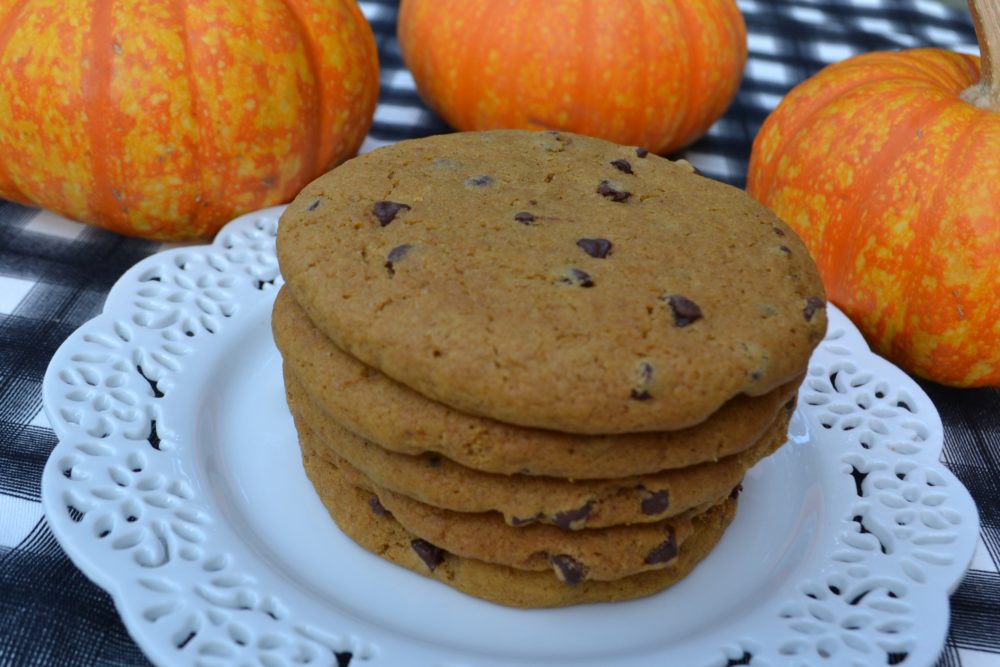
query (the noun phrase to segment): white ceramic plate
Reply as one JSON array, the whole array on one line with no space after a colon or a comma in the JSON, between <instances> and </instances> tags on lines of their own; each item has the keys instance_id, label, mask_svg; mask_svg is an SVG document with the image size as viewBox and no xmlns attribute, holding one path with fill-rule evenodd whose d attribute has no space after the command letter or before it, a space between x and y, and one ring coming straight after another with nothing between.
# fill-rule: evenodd
<instances>
[{"instance_id":1,"label":"white ceramic plate","mask_svg":"<svg viewBox=\"0 0 1000 667\"><path fill-rule=\"evenodd\" d=\"M949 616L948 594L958 583L973 553L978 531L977 511L967 491L939 461L943 429L932 403L906 375L870 352L848 319L831 307L829 334L813 357L788 445L749 472L736 519L716 550L685 580L662 594L634 602L521 612L479 601L366 554L338 531L305 478L283 394L279 357L270 337L270 310L280 279L273 249L280 209L268 209L231 222L210 246L170 250L148 258L127 272L110 293L103 313L75 332L55 354L44 380L44 404L59 439L43 474L43 502L53 531L73 561L112 596L132 636L153 661L161 665L375 665L426 667L489 667L503 665L641 666L818 665L932 665L943 645Z\"/></svg>"}]
</instances>

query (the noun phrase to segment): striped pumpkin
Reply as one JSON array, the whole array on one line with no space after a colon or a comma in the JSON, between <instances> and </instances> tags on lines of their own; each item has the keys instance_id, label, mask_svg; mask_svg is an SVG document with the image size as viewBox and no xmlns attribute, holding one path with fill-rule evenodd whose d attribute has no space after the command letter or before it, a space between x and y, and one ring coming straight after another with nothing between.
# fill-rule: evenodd
<instances>
[{"instance_id":1,"label":"striped pumpkin","mask_svg":"<svg viewBox=\"0 0 1000 667\"><path fill-rule=\"evenodd\" d=\"M0 196L120 232L164 240L209 235L237 214L291 199L305 184L357 150L370 125L378 90L377 54L371 31L353 0L204 0L153 2L114 0L0 0Z\"/></svg>"},{"instance_id":2,"label":"striped pumpkin","mask_svg":"<svg viewBox=\"0 0 1000 667\"><path fill-rule=\"evenodd\" d=\"M767 120L754 143L747 190L791 225L803 238L816 259L829 296L857 324L875 349L915 374L953 386L1000 385L1000 94L1000 66L988 57L1000 38L1000 2L985 0L974 5L984 59L981 73L979 58L934 49L865 54L827 68L792 91Z\"/></svg>"},{"instance_id":3,"label":"striped pumpkin","mask_svg":"<svg viewBox=\"0 0 1000 667\"><path fill-rule=\"evenodd\" d=\"M402 0L398 28L401 50L424 101L457 130L481 130L508 128L565 130L604 138L622 144L640 146L659 153L672 151L699 139L730 104L740 82L746 57L746 34L743 19L733 0Z\"/></svg>"}]
</instances>

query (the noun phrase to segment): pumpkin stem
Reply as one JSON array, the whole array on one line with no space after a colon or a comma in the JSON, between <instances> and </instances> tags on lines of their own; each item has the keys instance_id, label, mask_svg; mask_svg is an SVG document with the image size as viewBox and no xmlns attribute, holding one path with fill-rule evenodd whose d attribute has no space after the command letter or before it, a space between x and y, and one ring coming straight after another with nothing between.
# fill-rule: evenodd
<instances>
[{"instance_id":1,"label":"pumpkin stem","mask_svg":"<svg viewBox=\"0 0 1000 667\"><path fill-rule=\"evenodd\" d=\"M961 96L963 100L980 108L1000 112L1000 3L996 0L968 0L981 53L981 77L979 82L964 91Z\"/></svg>"}]
</instances>

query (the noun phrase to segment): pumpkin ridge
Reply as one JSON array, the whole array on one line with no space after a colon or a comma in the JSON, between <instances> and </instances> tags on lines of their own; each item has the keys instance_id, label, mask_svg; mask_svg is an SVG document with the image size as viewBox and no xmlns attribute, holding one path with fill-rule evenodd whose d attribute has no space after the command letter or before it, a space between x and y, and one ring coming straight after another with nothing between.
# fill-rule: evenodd
<instances>
[{"instance_id":1,"label":"pumpkin ridge","mask_svg":"<svg viewBox=\"0 0 1000 667\"><path fill-rule=\"evenodd\" d=\"M974 113L969 113L964 120L965 127L952 143L947 156L943 161L940 173L954 176L968 170L968 166L963 169L964 162L958 158L969 152L973 148L972 141L975 134ZM940 178L935 180L935 188L931 199L930 212L933 219L939 222L946 186L951 184ZM954 106L948 110L954 110Z\"/></svg>"},{"instance_id":2,"label":"pumpkin ridge","mask_svg":"<svg viewBox=\"0 0 1000 667\"><path fill-rule=\"evenodd\" d=\"M91 27L90 68L83 75L83 97L95 100L87 114L86 125L91 142L90 148L91 170L94 187L87 199L88 215L99 225L116 231L121 228L118 218L114 213L116 199L113 193L112 164L113 155L122 155L122 150L113 151L115 129L112 120L114 109L112 94L113 19L116 0L107 0L92 4Z\"/></svg>"},{"instance_id":3,"label":"pumpkin ridge","mask_svg":"<svg viewBox=\"0 0 1000 667\"><path fill-rule=\"evenodd\" d=\"M18 0L12 7L10 11L0 17L0 64L4 64L3 58L7 47L26 5L30 0ZM0 195L12 200L27 203L27 199L15 182L13 176L6 171L7 160L0 160Z\"/></svg>"},{"instance_id":4,"label":"pumpkin ridge","mask_svg":"<svg viewBox=\"0 0 1000 667\"><path fill-rule=\"evenodd\" d=\"M502 56L502 60L508 61L513 56L506 42L513 44L518 43L524 38L520 31L521 25L515 21L505 22L502 28L486 31L486 35L479 38L485 43L491 43ZM501 66L486 78L492 80L495 89L501 91L517 91L517 96L521 96L523 88L519 81L524 71L521 67ZM517 123L518 111L509 111L505 119L493 122L491 126L500 127ZM561 129L540 119L534 120L525 115L525 120L530 123L535 122L544 129ZM515 52L514 60L520 60L521 52ZM484 26L492 23L481 17ZM515 11L505 7L501 12ZM503 39L506 29L507 40ZM488 49L483 49L483 53L488 53ZM485 9L484 14L488 13L489 9ZM477 118L476 123L481 124Z\"/></svg>"},{"instance_id":5,"label":"pumpkin ridge","mask_svg":"<svg viewBox=\"0 0 1000 667\"><path fill-rule=\"evenodd\" d=\"M969 170L967 157L973 150L976 137L976 114L968 113L964 121L965 126L952 143L947 157L941 162L940 173L949 175L949 180L935 179L935 185L929 206L922 206L916 217L921 226L921 233L929 239L937 238L942 228L942 212L949 189L953 188L959 174L967 175ZM912 364L916 373L926 377L927 371L919 361L920 356L932 357L951 346L949 341L936 338L932 347L926 349L912 334L901 338L897 337L883 343L893 354L906 359L908 364ZM922 276L917 272L909 272L905 287L907 294L922 294L923 298L911 300L909 305L923 306L929 296L932 302L930 309L932 313L950 313L947 318L931 317L920 307L914 316L925 324L937 319L944 332L952 331L958 324L951 315L952 309L944 306L940 299L926 293L918 283ZM955 308L960 309L969 304L955 292L957 288L942 284L936 289L940 292L939 296L953 296L958 302ZM929 243L921 248L925 255L934 255L934 249ZM957 361L951 364L964 366L963 371L968 370L969 364L961 364ZM963 380L956 375L947 379L953 381ZM950 259L942 256L942 261L946 266ZM964 313L959 313L959 322L965 319ZM924 258L916 257L916 261L924 263ZM920 330L926 330L927 326L921 326ZM947 230L951 234L956 230ZM944 280L943 274L939 279Z\"/></svg>"},{"instance_id":6,"label":"pumpkin ridge","mask_svg":"<svg viewBox=\"0 0 1000 667\"><path fill-rule=\"evenodd\" d=\"M858 70L868 72L879 67L879 76L901 82L906 81L918 81L942 84L943 82L951 79L943 68L929 65L924 59L936 57L935 49L927 48L914 48L899 51L863 53L824 68L838 72Z\"/></svg>"},{"instance_id":7,"label":"pumpkin ridge","mask_svg":"<svg viewBox=\"0 0 1000 667\"><path fill-rule=\"evenodd\" d=\"M311 103L314 113L306 113L303 120L304 128L302 165L299 174L290 185L289 191L282 196L283 200L294 196L300 188L295 185L308 183L321 169L319 157L319 149L325 142L326 127L319 121L325 118L326 109L325 97L322 93L320 80L321 70L319 63L320 59L316 43L301 13L301 8L295 0L282 0L292 17L294 25L305 48L305 56L313 80L310 91Z\"/></svg>"},{"instance_id":8,"label":"pumpkin ridge","mask_svg":"<svg viewBox=\"0 0 1000 667\"><path fill-rule=\"evenodd\" d=\"M643 148L662 154L673 138L679 136L678 130L683 120L680 114L662 112L659 106L663 104L663 91L658 91L646 100L660 100L653 112L656 131L650 134L650 139ZM657 73L664 67L669 67L674 76L664 78L671 80L679 79L677 74L685 62L684 57L678 54L674 54L660 45L648 58L648 74L653 82L658 80ZM668 3L666 8L659 11L670 11L669 22L675 30L679 20L677 6ZM665 19L655 20L656 32L655 37L660 39L660 44L666 43L669 33L665 33L662 27ZM643 5L645 11L652 13L647 0ZM649 50L649 40L643 40L644 47ZM665 3L654 1L653 6L666 4ZM668 83L660 83L661 86L667 87ZM642 58L647 59L645 51ZM677 82L678 89L681 84Z\"/></svg>"},{"instance_id":9,"label":"pumpkin ridge","mask_svg":"<svg viewBox=\"0 0 1000 667\"><path fill-rule=\"evenodd\" d=\"M461 95L462 91L475 90L485 85L482 78L477 75L484 70L484 61L489 57L486 50L478 51L474 50L468 54L466 59L454 64L457 72L454 90L450 91L452 95ZM481 13L477 16L478 22L475 28L475 37L473 43L480 43L491 26L491 22L487 20L486 14L497 7L485 6L479 3ZM465 125L478 126L477 109L468 105L462 105L458 113L467 117L460 123L446 117L447 121L454 127ZM441 8L442 14L451 14L455 12L454 3L447 9ZM425 34L424 39L431 38ZM504 7L503 12L509 11Z\"/></svg>"},{"instance_id":10,"label":"pumpkin ridge","mask_svg":"<svg viewBox=\"0 0 1000 667\"><path fill-rule=\"evenodd\" d=\"M703 51L699 48L688 48L688 54L687 67L684 73L684 79L688 88L694 90L704 90L705 87L698 86L698 77L705 69ZM681 110L682 118L673 143L679 148L690 142L690 137L698 120L697 116L692 114L692 101L690 100ZM699 35L699 17L692 14L692 8L685 2L678 2L676 6L683 27L682 34ZM707 99L701 102L706 105ZM702 20L707 22L707 18Z\"/></svg>"},{"instance_id":11,"label":"pumpkin ridge","mask_svg":"<svg viewBox=\"0 0 1000 667\"><path fill-rule=\"evenodd\" d=\"M704 134L736 99L747 59L747 44L745 24L742 15L737 6L715 2L701 18L701 22L712 26L716 37L726 34L725 43L733 44L733 50L738 51L739 70L736 74L734 90L729 90L705 81L701 89L708 92L708 96L698 106L701 110L706 109L710 110L708 114L702 112L690 114L693 122L686 139L678 148L685 146ZM701 67L699 71L717 70L720 62L716 61L711 68ZM701 49L696 49L700 53L706 53ZM705 31L701 31L703 38Z\"/></svg>"},{"instance_id":12,"label":"pumpkin ridge","mask_svg":"<svg viewBox=\"0 0 1000 667\"><path fill-rule=\"evenodd\" d=\"M202 136L204 129L200 120L199 97L197 88L194 81L194 74L191 64L191 49L186 10L187 0L171 0L171 5L174 16L178 23L180 40L183 50L185 80L189 93L190 104L189 112L197 130L197 139L192 145L194 165L203 164L204 158L202 146ZM192 225L199 232L205 228L204 217L207 207L198 205L199 200L205 197L204 169L196 169L198 182L195 194L195 204L193 208Z\"/></svg>"},{"instance_id":13,"label":"pumpkin ridge","mask_svg":"<svg viewBox=\"0 0 1000 667\"><path fill-rule=\"evenodd\" d=\"M597 40L595 33L595 21L591 18L594 14L593 0L583 0L583 7L577 15L577 28L579 36L578 43L582 45L583 57L577 56L577 67L581 73L577 80L577 88L573 95L574 101L574 114L578 119L580 114L586 116L580 126L587 129L582 133L587 134L593 132L590 128L593 116L590 110L594 108L595 93L599 86L594 84L600 81L599 72L594 72L596 59L586 52L594 50Z\"/></svg>"},{"instance_id":14,"label":"pumpkin ridge","mask_svg":"<svg viewBox=\"0 0 1000 667\"><path fill-rule=\"evenodd\" d=\"M938 49L920 49L918 54L913 52L911 60L915 70L921 73L928 81L933 83L957 97L967 86L975 82L976 78L966 79L962 76L968 71L962 65L967 59L972 58L978 63L978 58L955 53L942 51Z\"/></svg>"},{"instance_id":15,"label":"pumpkin ridge","mask_svg":"<svg viewBox=\"0 0 1000 667\"><path fill-rule=\"evenodd\" d=\"M651 96L650 81L652 77L649 71L653 66L653 61L650 57L649 41L645 39L638 39L640 52L641 66L647 71L642 77L641 100L649 100ZM633 14L637 28L635 33L641 35L641 28L646 25L648 13L646 0L641 0L637 3L638 11ZM644 114L644 122L648 125L652 125L654 121ZM661 141L658 135L657 144Z\"/></svg>"},{"instance_id":16,"label":"pumpkin ridge","mask_svg":"<svg viewBox=\"0 0 1000 667\"><path fill-rule=\"evenodd\" d=\"M894 172L891 168L919 137L913 132L912 127L926 127L928 123L946 113L953 100L949 98L940 100L918 110L913 110L911 117L914 121L909 124L900 123L894 127L877 158L871 160L866 168L856 171L856 182L870 184L864 196L849 199L841 210L839 216L843 220L864 220L868 204L888 178ZM824 260L824 283L830 282L834 285L842 285L854 268L853 260L860 249L856 244L841 238L833 246L837 249ZM832 300L839 305L843 303L846 308L856 311L854 295L841 295L833 288L829 288ZM865 232L865 225L847 225L842 222L836 229L846 231L848 240ZM824 236L835 230L828 226ZM884 335L884 329L879 325L880 337Z\"/></svg>"}]
</instances>

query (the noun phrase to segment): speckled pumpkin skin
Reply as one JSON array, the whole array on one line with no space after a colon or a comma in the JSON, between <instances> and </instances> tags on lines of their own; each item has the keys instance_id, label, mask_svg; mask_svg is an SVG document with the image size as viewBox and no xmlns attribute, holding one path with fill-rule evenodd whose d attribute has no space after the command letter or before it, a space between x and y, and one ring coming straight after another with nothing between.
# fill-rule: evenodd
<instances>
[{"instance_id":1,"label":"speckled pumpkin skin","mask_svg":"<svg viewBox=\"0 0 1000 667\"><path fill-rule=\"evenodd\" d=\"M162 2L131 0L0 0L0 196L120 232L161 239L204 236L243 212L290 200L305 184L357 150L370 125L378 90L378 62L372 33L353 0L173 0Z\"/></svg>"},{"instance_id":2,"label":"speckled pumpkin skin","mask_svg":"<svg viewBox=\"0 0 1000 667\"><path fill-rule=\"evenodd\" d=\"M960 92L979 80L979 59L939 50L924 50L867 54L830 66L792 91L767 120L756 139L749 168L748 191L792 226L803 238L816 259L829 296L862 329L873 348L915 374L954 386L1000 386L1000 114L972 106L959 99Z\"/></svg>"},{"instance_id":3,"label":"speckled pumpkin skin","mask_svg":"<svg viewBox=\"0 0 1000 667\"><path fill-rule=\"evenodd\" d=\"M519 129L557 129L596 136L622 144L642 146L657 153L669 152L700 138L729 105L740 82L746 57L746 30L734 0L402 0L397 31L402 51L424 101L458 130Z\"/></svg>"}]
</instances>

